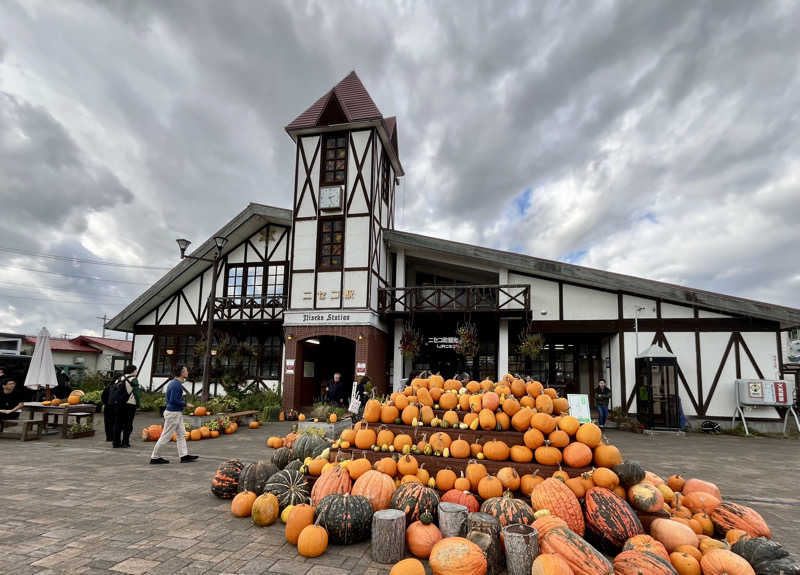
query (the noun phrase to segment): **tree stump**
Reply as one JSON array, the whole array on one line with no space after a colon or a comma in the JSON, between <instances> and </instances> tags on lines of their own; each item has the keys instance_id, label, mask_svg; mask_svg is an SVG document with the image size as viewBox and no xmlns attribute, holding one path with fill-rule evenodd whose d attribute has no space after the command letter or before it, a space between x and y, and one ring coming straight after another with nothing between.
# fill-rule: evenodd
<instances>
[{"instance_id":1,"label":"tree stump","mask_svg":"<svg viewBox=\"0 0 800 575\"><path fill-rule=\"evenodd\" d=\"M443 537L465 537L467 530L467 519L468 511L467 507L459 504L447 502L440 502L438 506L438 518L439 528L442 533Z\"/></svg>"},{"instance_id":2,"label":"tree stump","mask_svg":"<svg viewBox=\"0 0 800 575\"><path fill-rule=\"evenodd\" d=\"M530 575L533 562L538 554L538 533L536 529L530 526L521 524L513 524L505 526L502 530L505 547L505 552L506 566L508 575Z\"/></svg>"},{"instance_id":3,"label":"tree stump","mask_svg":"<svg viewBox=\"0 0 800 575\"><path fill-rule=\"evenodd\" d=\"M493 516L486 513L478 512L473 512L468 515L467 525L468 537L474 532L487 534L490 537L491 543L485 551L488 567L487 574L490 575L496 574L501 572L504 565L504 556L501 548L500 537L500 524L498 519Z\"/></svg>"},{"instance_id":4,"label":"tree stump","mask_svg":"<svg viewBox=\"0 0 800 575\"><path fill-rule=\"evenodd\" d=\"M374 513L372 520L371 547L372 558L377 562L384 564L394 564L401 560L404 554L406 519L404 511L396 509L386 509Z\"/></svg>"}]
</instances>

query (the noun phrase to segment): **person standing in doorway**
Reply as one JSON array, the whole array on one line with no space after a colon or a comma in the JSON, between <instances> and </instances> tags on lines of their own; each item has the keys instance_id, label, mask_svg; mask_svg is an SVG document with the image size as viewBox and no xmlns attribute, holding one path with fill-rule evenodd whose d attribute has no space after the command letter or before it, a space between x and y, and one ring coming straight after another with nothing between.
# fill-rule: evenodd
<instances>
[{"instance_id":1,"label":"person standing in doorway","mask_svg":"<svg viewBox=\"0 0 800 575\"><path fill-rule=\"evenodd\" d=\"M336 404L342 403L343 383L341 380L341 373L336 372L331 380L327 383L327 390L328 402Z\"/></svg>"},{"instance_id":2,"label":"person standing in doorway","mask_svg":"<svg viewBox=\"0 0 800 575\"><path fill-rule=\"evenodd\" d=\"M598 411L598 422L600 427L604 427L608 416L609 408L609 404L611 397L611 390L606 384L605 380L601 378L595 391L595 400Z\"/></svg>"},{"instance_id":3,"label":"person standing in doorway","mask_svg":"<svg viewBox=\"0 0 800 575\"><path fill-rule=\"evenodd\" d=\"M194 406L185 402L183 384L188 376L188 370L187 366L181 366L177 371L175 377L167 384L166 395L166 407L164 413L164 422L161 435L155 445L150 460L150 464L166 464L170 461L159 456L159 449L170 440L175 433L180 463L192 462L197 459L197 455L189 455L185 437L185 430L182 411L186 407L193 408Z\"/></svg>"}]
</instances>

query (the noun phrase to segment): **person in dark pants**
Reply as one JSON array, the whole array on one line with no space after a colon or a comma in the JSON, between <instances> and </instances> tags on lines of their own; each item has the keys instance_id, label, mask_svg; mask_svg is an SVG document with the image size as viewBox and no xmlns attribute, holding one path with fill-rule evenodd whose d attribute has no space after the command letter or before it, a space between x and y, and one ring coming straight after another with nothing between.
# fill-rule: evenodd
<instances>
[{"instance_id":1,"label":"person in dark pants","mask_svg":"<svg viewBox=\"0 0 800 575\"><path fill-rule=\"evenodd\" d=\"M107 384L104 388L101 394L101 402L103 406L104 420L104 426L106 438L106 442L113 442L114 414L114 407L109 402L109 395L111 384Z\"/></svg>"},{"instance_id":2,"label":"person in dark pants","mask_svg":"<svg viewBox=\"0 0 800 575\"><path fill-rule=\"evenodd\" d=\"M23 397L21 392L17 390L15 381L10 379L2 383L2 390L0 393L0 419L18 419L23 406Z\"/></svg>"},{"instance_id":3,"label":"person in dark pants","mask_svg":"<svg viewBox=\"0 0 800 575\"><path fill-rule=\"evenodd\" d=\"M595 391L595 400L598 411L598 422L600 427L604 427L608 416L609 404L611 397L611 391L604 379L600 379L597 387Z\"/></svg>"},{"instance_id":4,"label":"person in dark pants","mask_svg":"<svg viewBox=\"0 0 800 575\"><path fill-rule=\"evenodd\" d=\"M364 409L365 405L369 398L369 393L367 390L368 384L371 384L371 379L366 375L361 377L357 385L356 390L357 398L359 399L360 403L359 413L357 415L357 419L361 419Z\"/></svg>"},{"instance_id":5,"label":"person in dark pants","mask_svg":"<svg viewBox=\"0 0 800 575\"><path fill-rule=\"evenodd\" d=\"M128 407L132 405L133 411L135 414L135 397L133 397L133 388L131 381L135 378L136 372L135 366L130 365L125 368L124 374L113 383L109 391L109 403L113 410L114 414L112 436L112 443L114 448L130 447L129 442L130 431L128 428L128 419L131 419L130 424L132 429L132 418L130 417L131 409Z\"/></svg>"},{"instance_id":6,"label":"person in dark pants","mask_svg":"<svg viewBox=\"0 0 800 575\"><path fill-rule=\"evenodd\" d=\"M341 374L337 371L327 385L327 395L329 403L339 404L343 402L343 398L342 395L344 391L344 385L341 379Z\"/></svg>"}]
</instances>

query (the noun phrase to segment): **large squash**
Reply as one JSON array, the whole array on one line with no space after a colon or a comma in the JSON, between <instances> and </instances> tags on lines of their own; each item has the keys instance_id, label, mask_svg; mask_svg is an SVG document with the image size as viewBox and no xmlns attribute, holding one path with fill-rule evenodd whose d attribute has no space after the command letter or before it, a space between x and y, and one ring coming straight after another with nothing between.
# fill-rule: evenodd
<instances>
[{"instance_id":1,"label":"large squash","mask_svg":"<svg viewBox=\"0 0 800 575\"><path fill-rule=\"evenodd\" d=\"M263 460L255 463L246 464L241 471L239 481L239 491L252 491L259 495L264 494L264 487L271 476L280 470L272 463Z\"/></svg>"},{"instance_id":2,"label":"large squash","mask_svg":"<svg viewBox=\"0 0 800 575\"><path fill-rule=\"evenodd\" d=\"M628 499L633 507L639 511L652 513L663 509L664 501L663 494L654 486L648 483L641 482L631 486L628 489Z\"/></svg>"},{"instance_id":3,"label":"large squash","mask_svg":"<svg viewBox=\"0 0 800 575\"><path fill-rule=\"evenodd\" d=\"M704 554L700 562L703 574L706 575L755 575L755 572L746 559L730 551L722 549L714 549Z\"/></svg>"},{"instance_id":4,"label":"large squash","mask_svg":"<svg viewBox=\"0 0 800 575\"><path fill-rule=\"evenodd\" d=\"M618 550L631 537L644 533L642 525L633 509L623 500L609 490L601 487L593 487L586 492L584 501L586 526L593 535L602 541L604 545L614 550Z\"/></svg>"},{"instance_id":5,"label":"large squash","mask_svg":"<svg viewBox=\"0 0 800 575\"><path fill-rule=\"evenodd\" d=\"M391 508L402 510L406 515L406 524L409 525L420 517L421 514L426 512L435 518L438 507L439 499L435 491L419 483L413 482L409 482L399 486L393 495L390 504Z\"/></svg>"},{"instance_id":6,"label":"large squash","mask_svg":"<svg viewBox=\"0 0 800 575\"><path fill-rule=\"evenodd\" d=\"M696 478L690 478L684 482L681 491L683 495L688 495L695 492L703 492L711 495L720 500L722 499L721 492L716 484Z\"/></svg>"},{"instance_id":7,"label":"large squash","mask_svg":"<svg viewBox=\"0 0 800 575\"><path fill-rule=\"evenodd\" d=\"M571 529L581 536L585 533L585 525L581 506L572 490L561 481L550 477L535 487L531 493L531 502L534 510L547 509L553 514L564 520Z\"/></svg>"},{"instance_id":8,"label":"large squash","mask_svg":"<svg viewBox=\"0 0 800 575\"><path fill-rule=\"evenodd\" d=\"M557 554L543 553L536 557L533 563L531 571L531 575L575 575L568 563Z\"/></svg>"},{"instance_id":9,"label":"large squash","mask_svg":"<svg viewBox=\"0 0 800 575\"><path fill-rule=\"evenodd\" d=\"M213 478L211 484L211 490L214 495L223 499L232 499L239 491L239 487L240 475L244 466L242 462L238 459L231 459L219 465Z\"/></svg>"},{"instance_id":10,"label":"large squash","mask_svg":"<svg viewBox=\"0 0 800 575\"><path fill-rule=\"evenodd\" d=\"M615 575L676 575L676 572L669 560L665 559L659 555L645 551L629 550L621 553L614 558L613 566Z\"/></svg>"},{"instance_id":11,"label":"large squash","mask_svg":"<svg viewBox=\"0 0 800 575\"><path fill-rule=\"evenodd\" d=\"M297 471L291 470L281 470L270 478L264 486L264 492L273 493L278 499L281 510L290 505L295 505L307 503L309 499L309 493L308 484L302 474Z\"/></svg>"},{"instance_id":12,"label":"large squash","mask_svg":"<svg viewBox=\"0 0 800 575\"><path fill-rule=\"evenodd\" d=\"M388 508L395 490L395 484L392 478L388 475L379 471L374 470L370 470L359 476L351 490L352 495L358 495L366 497L369 501L374 511L384 510Z\"/></svg>"},{"instance_id":13,"label":"large squash","mask_svg":"<svg viewBox=\"0 0 800 575\"><path fill-rule=\"evenodd\" d=\"M272 455L271 462L275 465L278 470L284 469L289 462L289 461L293 459L293 452L291 448L285 447L279 447Z\"/></svg>"},{"instance_id":14,"label":"large squash","mask_svg":"<svg viewBox=\"0 0 800 575\"><path fill-rule=\"evenodd\" d=\"M252 506L251 517L253 524L260 526L267 526L272 524L276 521L280 514L279 505L277 498L273 493L264 493L256 498Z\"/></svg>"},{"instance_id":15,"label":"large squash","mask_svg":"<svg viewBox=\"0 0 800 575\"><path fill-rule=\"evenodd\" d=\"M311 504L317 506L325 496L332 494L342 494L349 493L352 485L352 481L347 470L337 465L335 465L324 472L315 482L311 492Z\"/></svg>"},{"instance_id":16,"label":"large squash","mask_svg":"<svg viewBox=\"0 0 800 575\"><path fill-rule=\"evenodd\" d=\"M347 545L366 540L370 535L373 510L368 499L359 495L337 494L329 494L322 499L316 509L316 516L319 524L327 530L330 542L343 545Z\"/></svg>"},{"instance_id":17,"label":"large squash","mask_svg":"<svg viewBox=\"0 0 800 575\"><path fill-rule=\"evenodd\" d=\"M429 558L433 546L443 538L442 534L438 527L432 523L433 520L430 514L426 513L421 515L420 519L412 523L406 530L406 544L410 552L415 556L421 558Z\"/></svg>"},{"instance_id":18,"label":"large squash","mask_svg":"<svg viewBox=\"0 0 800 575\"><path fill-rule=\"evenodd\" d=\"M303 461L308 457L314 458L318 456L329 446L327 440L317 435L307 433L303 433L295 440L292 446L293 458Z\"/></svg>"},{"instance_id":19,"label":"large squash","mask_svg":"<svg viewBox=\"0 0 800 575\"><path fill-rule=\"evenodd\" d=\"M613 568L610 562L598 551L580 536L567 527L556 527L549 530L545 535L540 538L540 552L556 554L565 560L576 575L612 575Z\"/></svg>"},{"instance_id":20,"label":"large squash","mask_svg":"<svg viewBox=\"0 0 800 575\"><path fill-rule=\"evenodd\" d=\"M657 518L650 524L650 535L663 544L667 551L671 553L679 546L684 545L698 546L698 542L697 534L688 526L670 519Z\"/></svg>"},{"instance_id":21,"label":"large squash","mask_svg":"<svg viewBox=\"0 0 800 575\"><path fill-rule=\"evenodd\" d=\"M670 555L662 543L654 539L651 535L641 534L632 537L627 540L623 546L622 550L625 551L632 550L645 551L659 555L665 559L669 559Z\"/></svg>"},{"instance_id":22,"label":"large squash","mask_svg":"<svg viewBox=\"0 0 800 575\"><path fill-rule=\"evenodd\" d=\"M480 508L480 511L496 517L500 523L501 527L511 524L518 523L529 525L534 522L534 513L530 506L520 499L515 499L509 490L503 496L491 498L484 501Z\"/></svg>"},{"instance_id":23,"label":"large squash","mask_svg":"<svg viewBox=\"0 0 800 575\"><path fill-rule=\"evenodd\" d=\"M770 529L760 514L750 507L731 502L724 501L709 515L717 530L723 535L732 529L740 529L744 531L751 537L762 537L771 538L771 533Z\"/></svg>"},{"instance_id":24,"label":"large squash","mask_svg":"<svg viewBox=\"0 0 800 575\"><path fill-rule=\"evenodd\" d=\"M434 575L485 575L487 568L487 562L483 552L476 544L464 538L458 537L451 537L443 539L434 545L430 553L429 564Z\"/></svg>"}]
</instances>

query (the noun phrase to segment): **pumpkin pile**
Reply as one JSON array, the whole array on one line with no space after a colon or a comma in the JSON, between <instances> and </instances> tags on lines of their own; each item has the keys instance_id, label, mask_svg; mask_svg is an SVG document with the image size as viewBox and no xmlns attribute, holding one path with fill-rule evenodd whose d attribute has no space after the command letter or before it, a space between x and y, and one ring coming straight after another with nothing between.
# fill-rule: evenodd
<instances>
[{"instance_id":1,"label":"pumpkin pile","mask_svg":"<svg viewBox=\"0 0 800 575\"><path fill-rule=\"evenodd\" d=\"M221 435L229 435L237 432L239 428L239 423L225 416L218 416L204 421L200 427L194 428L189 424L185 422L185 440L197 441L212 438L217 438ZM154 441L158 440L163 430L162 425L152 425L142 429L141 435L142 441ZM248 429L258 429L261 423L257 421L251 421L248 425ZM195 415L199 415L197 410L202 410L201 415L207 415L208 414L204 407L199 407L195 409ZM174 433L171 441L177 440Z\"/></svg>"}]
</instances>

